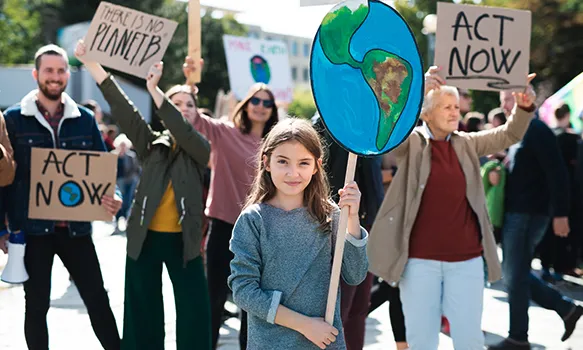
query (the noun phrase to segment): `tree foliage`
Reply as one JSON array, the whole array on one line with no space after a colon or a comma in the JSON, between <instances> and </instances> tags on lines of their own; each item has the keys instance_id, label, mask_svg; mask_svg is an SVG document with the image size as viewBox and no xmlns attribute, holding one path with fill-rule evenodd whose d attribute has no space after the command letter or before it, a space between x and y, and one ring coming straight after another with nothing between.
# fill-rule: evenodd
<instances>
[{"instance_id":1,"label":"tree foliage","mask_svg":"<svg viewBox=\"0 0 583 350\"><path fill-rule=\"evenodd\" d=\"M294 98L288 107L288 111L287 111L290 116L298 117L306 119L313 117L316 111L316 107L311 91L306 89L297 89L294 92Z\"/></svg>"}]
</instances>

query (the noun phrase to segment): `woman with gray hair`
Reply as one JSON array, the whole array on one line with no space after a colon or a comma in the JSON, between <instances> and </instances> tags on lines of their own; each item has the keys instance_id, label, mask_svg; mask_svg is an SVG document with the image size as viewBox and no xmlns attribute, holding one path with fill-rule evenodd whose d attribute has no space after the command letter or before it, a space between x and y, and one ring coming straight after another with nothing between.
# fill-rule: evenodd
<instances>
[{"instance_id":1,"label":"woman with gray hair","mask_svg":"<svg viewBox=\"0 0 583 350\"><path fill-rule=\"evenodd\" d=\"M483 349L484 337L481 328L484 280L484 258L487 264L488 280L493 281L501 278L501 268L487 211L478 157L500 151L521 140L533 116L535 95L530 83L535 75L528 75L526 92L515 93L517 103L507 124L493 129L472 133L458 132L458 122L460 117L459 96L456 88L444 85L444 80L438 76L439 68L431 67L425 76L425 97L421 114L423 125L415 129L411 134L394 152L399 170L392 181L371 231L369 248L370 270L393 286L400 284L407 339L411 350L434 350L438 348L441 315L446 316L451 323L451 334L455 349L474 350Z\"/></svg>"}]
</instances>

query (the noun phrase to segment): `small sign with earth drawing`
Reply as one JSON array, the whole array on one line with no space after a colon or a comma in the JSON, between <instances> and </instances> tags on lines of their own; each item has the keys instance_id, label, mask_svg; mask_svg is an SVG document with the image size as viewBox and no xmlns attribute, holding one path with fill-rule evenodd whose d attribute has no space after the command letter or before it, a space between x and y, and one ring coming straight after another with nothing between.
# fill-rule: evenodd
<instances>
[{"instance_id":1,"label":"small sign with earth drawing","mask_svg":"<svg viewBox=\"0 0 583 350\"><path fill-rule=\"evenodd\" d=\"M75 221L110 221L113 217L101 206L101 199L104 194L113 196L115 191L117 168L117 156L111 153L90 151L72 150L64 150L48 148L31 148L31 170L29 202L29 218L34 219Z\"/></svg>"},{"instance_id":2,"label":"small sign with earth drawing","mask_svg":"<svg viewBox=\"0 0 583 350\"><path fill-rule=\"evenodd\" d=\"M291 102L293 98L293 85L290 68L288 50L286 44L278 41L266 40L224 35L223 38L228 70L230 86L236 98L240 100L245 97L250 87L255 83L263 83L268 85L275 95L275 99L279 102Z\"/></svg>"}]
</instances>

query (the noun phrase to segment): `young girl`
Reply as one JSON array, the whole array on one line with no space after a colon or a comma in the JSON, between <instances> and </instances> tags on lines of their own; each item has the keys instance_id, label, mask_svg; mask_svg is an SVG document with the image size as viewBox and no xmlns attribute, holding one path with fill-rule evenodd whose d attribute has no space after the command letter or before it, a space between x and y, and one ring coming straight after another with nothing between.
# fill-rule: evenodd
<instances>
[{"instance_id":1,"label":"young girl","mask_svg":"<svg viewBox=\"0 0 583 350\"><path fill-rule=\"evenodd\" d=\"M202 259L200 255L202 203L202 179L210 154L210 146L207 140L191 126L191 121L197 113L194 94L189 86L176 86L164 94L157 86L161 76L163 67L161 62L154 65L147 76L147 87L158 109L157 113L168 129L161 132L153 131L115 81L98 63L85 61L86 46L81 41L76 48L76 55L95 79L111 108L112 116L132 142L142 166L142 173L129 219L127 230L127 250L125 286L124 320L122 350L164 349L165 340L164 309L162 293L162 269L165 264L173 286L176 308L176 350L211 349L209 300Z\"/></svg>"},{"instance_id":2,"label":"young girl","mask_svg":"<svg viewBox=\"0 0 583 350\"><path fill-rule=\"evenodd\" d=\"M259 155L258 171L246 207L236 222L230 246L235 258L231 261L231 274L228 280L236 304L248 313L248 346L252 349L345 349L340 312L340 297L336 302L333 328L321 318L325 315L333 254L340 211L329 197L329 187L322 166L322 146L317 133L307 121L291 118L276 125L264 140ZM339 207L349 207L349 216L342 270L342 276L347 283L357 286L365 279L368 267L366 252L367 233L359 224L358 212L360 200L360 192L356 183L352 182L339 191L340 195Z\"/></svg>"}]
</instances>

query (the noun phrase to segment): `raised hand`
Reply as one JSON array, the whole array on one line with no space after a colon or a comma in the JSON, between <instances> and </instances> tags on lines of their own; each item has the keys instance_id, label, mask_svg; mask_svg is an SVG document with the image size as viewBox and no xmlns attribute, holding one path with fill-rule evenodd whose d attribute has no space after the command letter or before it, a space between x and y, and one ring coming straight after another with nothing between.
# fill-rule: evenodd
<instances>
[{"instance_id":1,"label":"raised hand","mask_svg":"<svg viewBox=\"0 0 583 350\"><path fill-rule=\"evenodd\" d=\"M74 53L76 58L82 63L85 64L85 56L87 51L86 46L83 39L79 39L81 40L78 40Z\"/></svg>"},{"instance_id":2,"label":"raised hand","mask_svg":"<svg viewBox=\"0 0 583 350\"><path fill-rule=\"evenodd\" d=\"M536 77L536 73L530 73L527 78L527 86L524 92L513 92L517 106L523 109L528 109L533 106L536 99L536 95L533 86L529 83Z\"/></svg>"},{"instance_id":3,"label":"raised hand","mask_svg":"<svg viewBox=\"0 0 583 350\"><path fill-rule=\"evenodd\" d=\"M445 80L440 76L439 77L438 73L443 68L435 66L431 66L427 72L425 74L425 95L430 92L430 91L435 89L436 90L440 88L441 86L446 84Z\"/></svg>"},{"instance_id":4,"label":"raised hand","mask_svg":"<svg viewBox=\"0 0 583 350\"><path fill-rule=\"evenodd\" d=\"M188 81L189 77L192 73L196 72L197 68L197 67L194 60L189 56L187 56L183 65L183 73L185 77L186 81ZM202 70L204 64L204 60L202 58L200 61L200 69Z\"/></svg>"},{"instance_id":5,"label":"raised hand","mask_svg":"<svg viewBox=\"0 0 583 350\"><path fill-rule=\"evenodd\" d=\"M163 70L163 62L159 62L152 65L149 71L146 79L147 81L147 88L151 91L155 90L161 78Z\"/></svg>"},{"instance_id":6,"label":"raised hand","mask_svg":"<svg viewBox=\"0 0 583 350\"><path fill-rule=\"evenodd\" d=\"M321 349L326 349L326 347L336 340L336 336L338 335L338 330L332 326L327 323L323 318L309 318L309 322L304 326L301 332L305 337Z\"/></svg>"}]
</instances>

